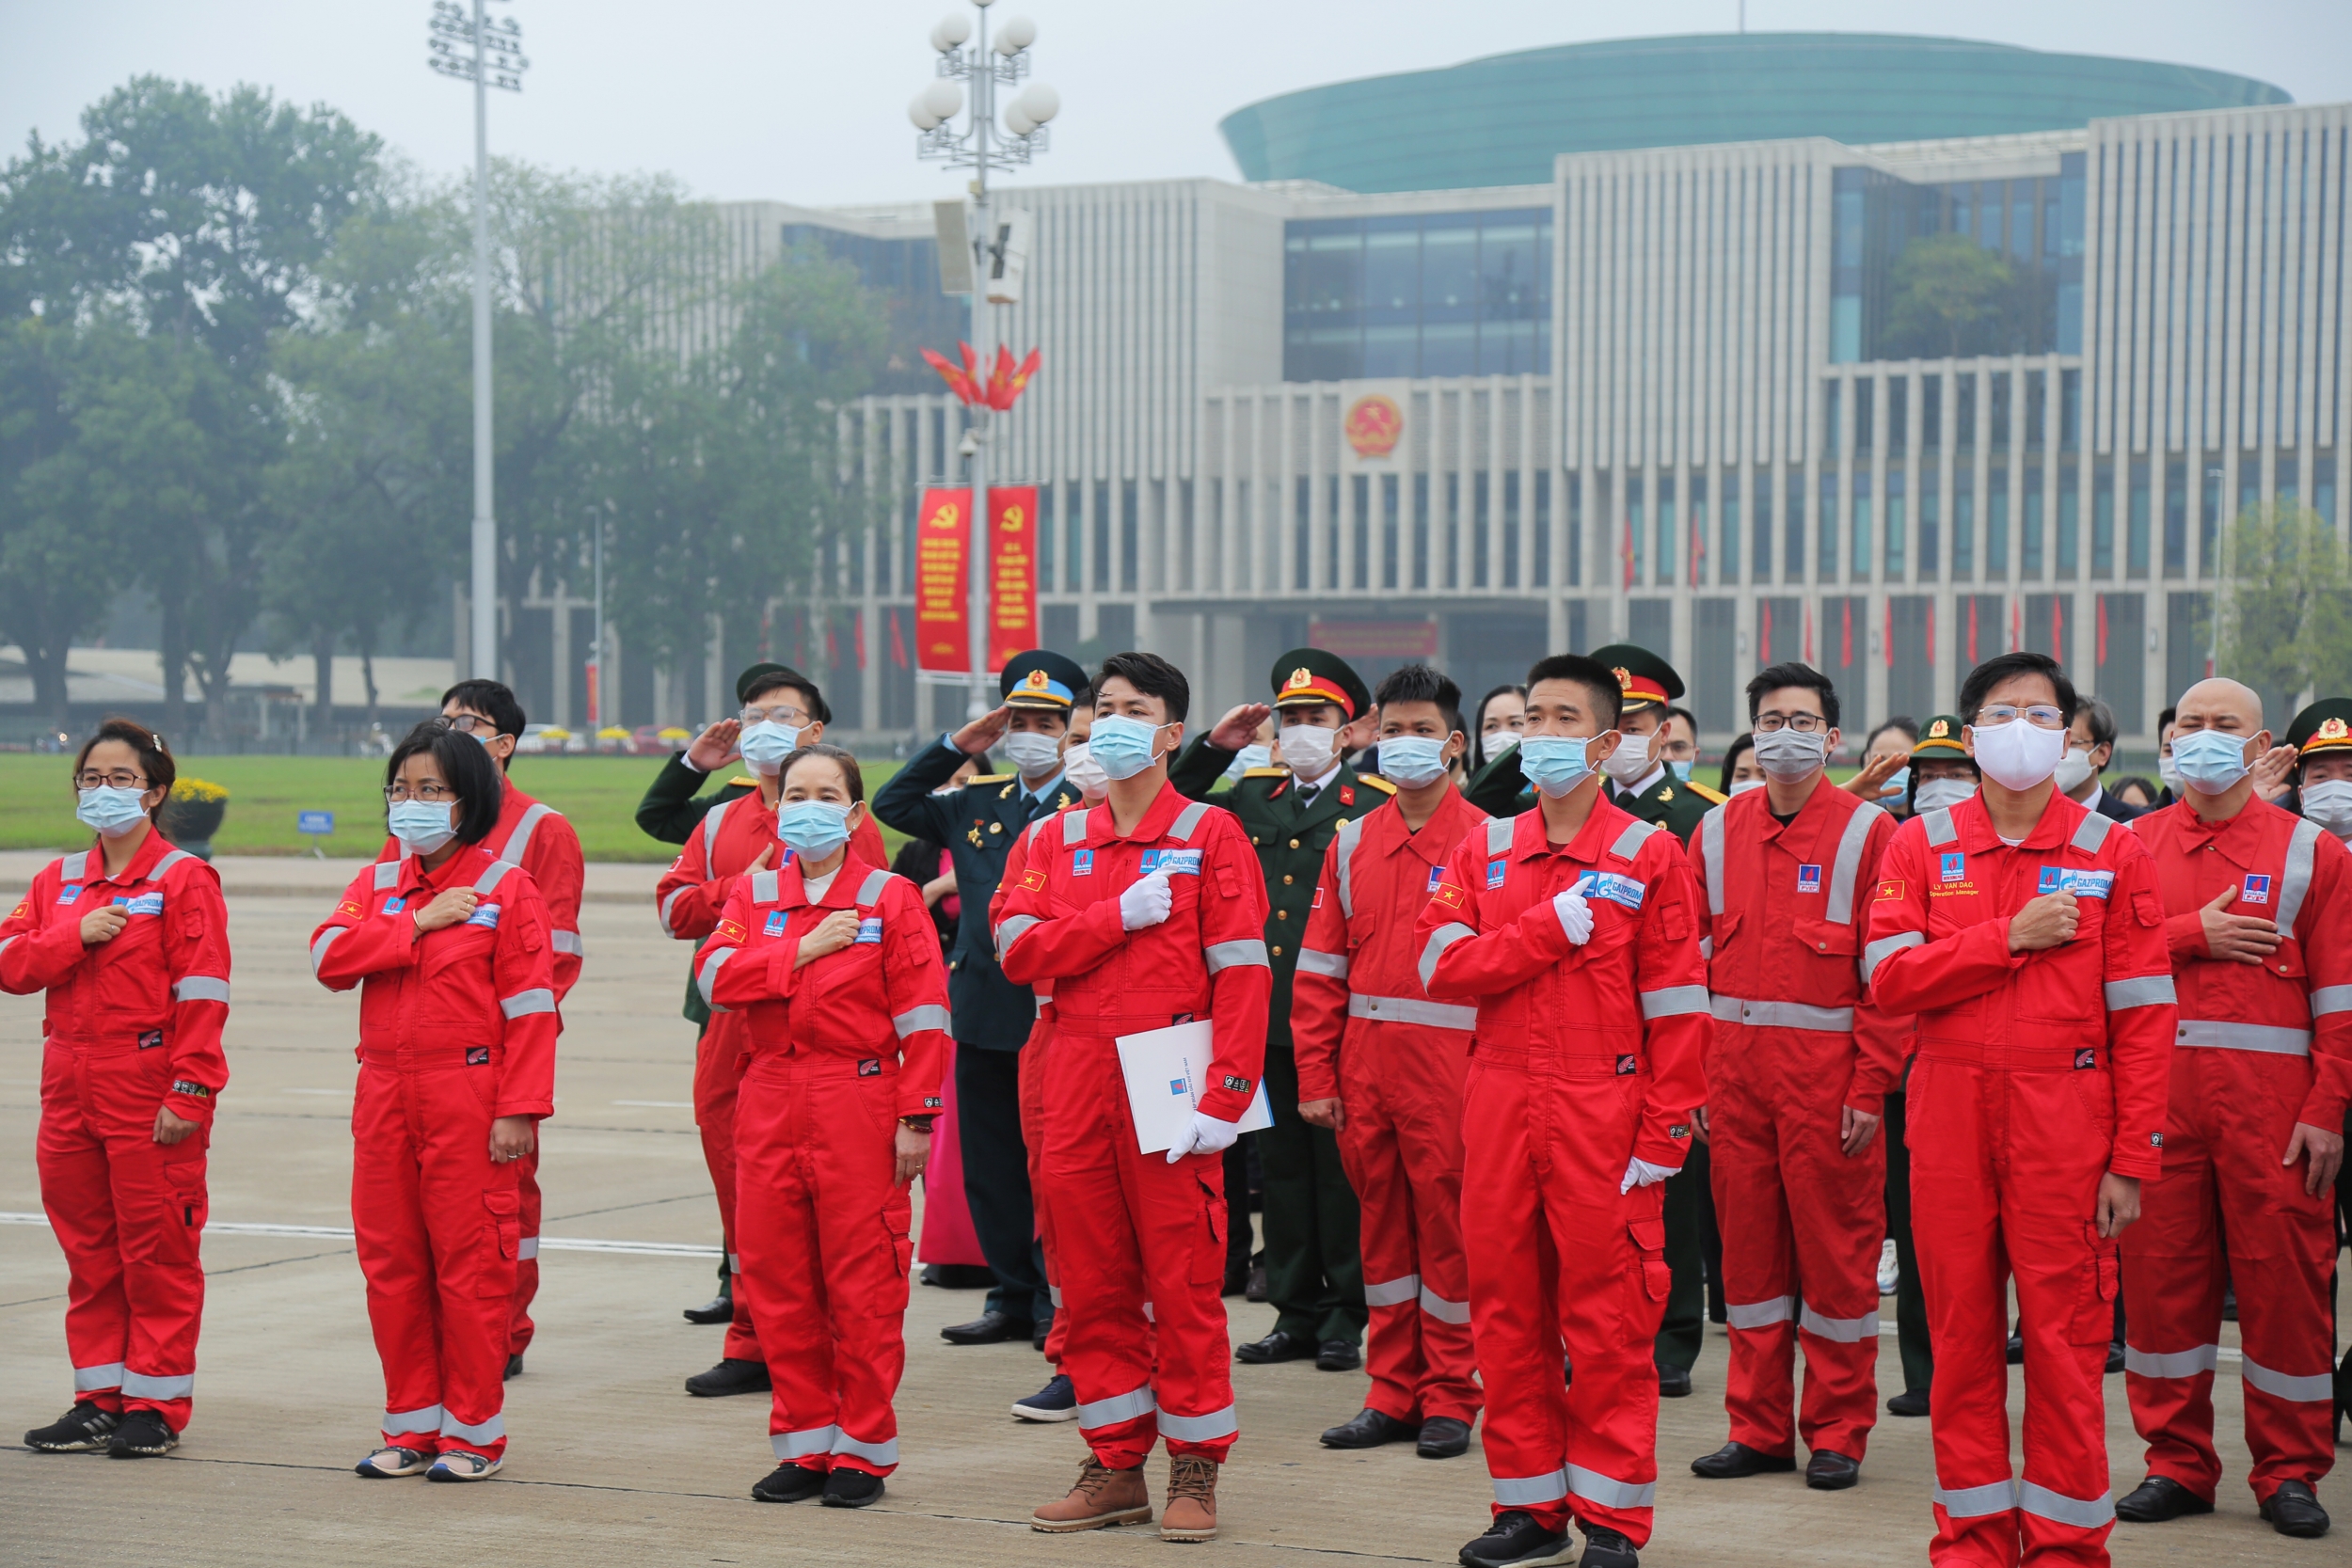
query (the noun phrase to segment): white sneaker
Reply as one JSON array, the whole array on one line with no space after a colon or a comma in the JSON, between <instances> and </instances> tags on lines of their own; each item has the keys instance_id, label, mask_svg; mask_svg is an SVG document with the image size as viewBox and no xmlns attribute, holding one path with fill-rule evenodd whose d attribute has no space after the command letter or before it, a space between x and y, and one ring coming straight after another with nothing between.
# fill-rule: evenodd
<instances>
[{"instance_id":1,"label":"white sneaker","mask_svg":"<svg viewBox=\"0 0 2352 1568\"><path fill-rule=\"evenodd\" d=\"M501 1467L502 1460L490 1458L466 1450L449 1450L441 1453L426 1474L429 1481L468 1481L486 1480Z\"/></svg>"},{"instance_id":2,"label":"white sneaker","mask_svg":"<svg viewBox=\"0 0 2352 1568\"><path fill-rule=\"evenodd\" d=\"M1895 1240L1887 1237L1883 1243L1877 1272L1878 1292L1883 1296L1894 1295L1899 1281L1897 1246Z\"/></svg>"},{"instance_id":3,"label":"white sneaker","mask_svg":"<svg viewBox=\"0 0 2352 1568\"><path fill-rule=\"evenodd\" d=\"M419 1450L403 1447L389 1446L377 1450L355 1465L355 1472L363 1479L393 1479L423 1474L432 1463L432 1457Z\"/></svg>"}]
</instances>

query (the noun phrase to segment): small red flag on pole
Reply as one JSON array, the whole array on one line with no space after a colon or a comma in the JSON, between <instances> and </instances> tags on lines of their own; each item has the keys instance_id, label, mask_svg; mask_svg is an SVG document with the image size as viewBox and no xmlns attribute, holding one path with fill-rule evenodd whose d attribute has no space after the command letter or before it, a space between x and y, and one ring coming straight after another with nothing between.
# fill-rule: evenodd
<instances>
[{"instance_id":1,"label":"small red flag on pole","mask_svg":"<svg viewBox=\"0 0 2352 1568\"><path fill-rule=\"evenodd\" d=\"M1767 597L1761 601L1758 643L1758 664L1759 668L1772 663L1772 601Z\"/></svg>"},{"instance_id":2,"label":"small red flag on pole","mask_svg":"<svg viewBox=\"0 0 2352 1568\"><path fill-rule=\"evenodd\" d=\"M1812 608L1809 600L1804 606L1804 661L1818 668L1815 656L1814 623Z\"/></svg>"},{"instance_id":3,"label":"small red flag on pole","mask_svg":"<svg viewBox=\"0 0 2352 1568\"><path fill-rule=\"evenodd\" d=\"M1885 600L1883 621L1883 657L1884 667L1891 670L1895 662L1895 651L1893 632L1892 595Z\"/></svg>"},{"instance_id":4,"label":"small red flag on pole","mask_svg":"<svg viewBox=\"0 0 2352 1568\"><path fill-rule=\"evenodd\" d=\"M2099 594L2096 603L2096 665L2103 668L2108 660L2108 644L2109 626L2106 594Z\"/></svg>"},{"instance_id":5,"label":"small red flag on pole","mask_svg":"<svg viewBox=\"0 0 2352 1568\"><path fill-rule=\"evenodd\" d=\"M1852 639L1852 602L1850 597L1841 599L1841 625L1840 669L1851 669L1854 663Z\"/></svg>"},{"instance_id":6,"label":"small red flag on pole","mask_svg":"<svg viewBox=\"0 0 2352 1568\"><path fill-rule=\"evenodd\" d=\"M898 611L895 607L890 610L889 623L892 658L895 666L904 670L908 663Z\"/></svg>"},{"instance_id":7,"label":"small red flag on pole","mask_svg":"<svg viewBox=\"0 0 2352 1568\"><path fill-rule=\"evenodd\" d=\"M1971 594L1967 601L1968 611L1966 640L1966 657L1971 669L1980 660L1979 651L1979 597Z\"/></svg>"}]
</instances>

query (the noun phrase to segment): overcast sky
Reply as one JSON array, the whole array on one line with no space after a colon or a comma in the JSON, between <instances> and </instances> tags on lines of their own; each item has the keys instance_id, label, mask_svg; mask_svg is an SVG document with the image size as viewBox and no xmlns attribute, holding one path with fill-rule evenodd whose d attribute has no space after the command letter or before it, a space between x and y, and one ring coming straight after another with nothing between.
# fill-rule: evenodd
<instances>
[{"instance_id":1,"label":"overcast sky","mask_svg":"<svg viewBox=\"0 0 2352 1568\"><path fill-rule=\"evenodd\" d=\"M916 163L905 103L930 79L930 26L966 0L840 0L831 5L712 0L676 7L602 0L500 0L491 10L519 20L532 65L524 95L492 95L493 150L581 171L672 171L701 196L831 204L933 198L956 187L940 166ZM1176 6L1120 0L999 0L995 14L1027 13L1039 24L1036 76L1063 94L1055 148L1025 179L1054 183L1178 176L1238 177L1215 123L1232 108L1282 91L1353 76L1440 66L1496 52L1623 36L1636 15L1645 33L1733 31L1738 0L1649 0L1640 8L1567 0L1195 0ZM453 173L471 159L469 89L425 69L428 0L248 0L235 6L183 0L1 0L0 125L13 156L29 132L70 138L83 106L135 74L152 72L220 88L249 80L296 102L331 103L426 169ZM2053 51L2113 54L2233 71L2275 84L2304 103L2352 100L2352 5L2341 0L1984 0L1966 6L1856 0L1748 0L1753 31L1879 31L1968 37Z\"/></svg>"}]
</instances>

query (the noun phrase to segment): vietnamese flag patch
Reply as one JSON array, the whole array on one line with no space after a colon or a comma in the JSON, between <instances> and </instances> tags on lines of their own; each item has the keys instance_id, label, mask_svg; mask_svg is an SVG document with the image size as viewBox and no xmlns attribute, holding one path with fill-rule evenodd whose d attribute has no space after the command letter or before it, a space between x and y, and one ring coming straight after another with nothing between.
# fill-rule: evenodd
<instances>
[{"instance_id":1,"label":"vietnamese flag patch","mask_svg":"<svg viewBox=\"0 0 2352 1568\"><path fill-rule=\"evenodd\" d=\"M716 935L730 942L739 942L745 938L746 932L744 927L732 920L721 920L714 930Z\"/></svg>"},{"instance_id":2,"label":"vietnamese flag patch","mask_svg":"<svg viewBox=\"0 0 2352 1568\"><path fill-rule=\"evenodd\" d=\"M338 912L343 915L355 917L360 916L363 912L358 903L346 899L338 906Z\"/></svg>"},{"instance_id":3,"label":"vietnamese flag patch","mask_svg":"<svg viewBox=\"0 0 2352 1568\"><path fill-rule=\"evenodd\" d=\"M1901 901L1905 896L1906 883L1900 879L1888 879L1879 881L1876 895L1877 901Z\"/></svg>"},{"instance_id":4,"label":"vietnamese flag patch","mask_svg":"<svg viewBox=\"0 0 2352 1568\"><path fill-rule=\"evenodd\" d=\"M1432 895L1433 901L1451 910L1459 911L1464 907L1465 895L1462 889L1450 883L1441 882Z\"/></svg>"},{"instance_id":5,"label":"vietnamese flag patch","mask_svg":"<svg viewBox=\"0 0 2352 1568\"><path fill-rule=\"evenodd\" d=\"M1044 891L1048 884L1047 877L1041 869L1030 868L1025 870L1018 886L1020 891L1033 893Z\"/></svg>"}]
</instances>

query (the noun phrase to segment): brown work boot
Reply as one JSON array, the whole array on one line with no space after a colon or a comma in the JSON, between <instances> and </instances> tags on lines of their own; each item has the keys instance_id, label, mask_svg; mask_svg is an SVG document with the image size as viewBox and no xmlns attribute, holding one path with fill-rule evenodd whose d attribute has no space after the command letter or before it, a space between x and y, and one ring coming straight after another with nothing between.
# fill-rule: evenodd
<instances>
[{"instance_id":1,"label":"brown work boot","mask_svg":"<svg viewBox=\"0 0 2352 1568\"><path fill-rule=\"evenodd\" d=\"M1111 1470L1089 1453L1083 1463L1077 1481L1065 1497L1038 1508L1030 1520L1035 1530L1052 1533L1071 1532L1151 1521L1152 1513L1140 1466L1125 1470Z\"/></svg>"},{"instance_id":2,"label":"brown work boot","mask_svg":"<svg viewBox=\"0 0 2352 1568\"><path fill-rule=\"evenodd\" d=\"M1217 1462L1197 1455L1171 1455L1169 1480L1159 1536L1166 1542L1199 1543L1213 1539L1216 1528L1216 1491L1219 1467Z\"/></svg>"}]
</instances>

